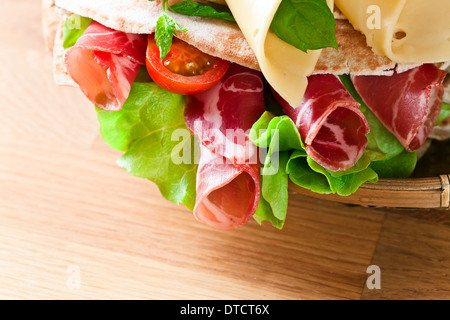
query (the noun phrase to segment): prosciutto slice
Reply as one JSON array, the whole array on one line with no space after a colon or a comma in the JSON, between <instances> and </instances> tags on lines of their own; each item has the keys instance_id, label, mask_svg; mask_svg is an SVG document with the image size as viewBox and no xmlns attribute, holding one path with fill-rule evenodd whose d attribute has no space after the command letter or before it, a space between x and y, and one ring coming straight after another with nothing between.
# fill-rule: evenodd
<instances>
[{"instance_id":1,"label":"prosciutto slice","mask_svg":"<svg viewBox=\"0 0 450 320\"><path fill-rule=\"evenodd\" d=\"M79 86L88 99L98 107L105 110L114 111L120 110L128 96L132 85L141 65L145 64L145 55L147 44L147 39L145 35L129 34L111 29L96 22L92 22L79 39L75 45L66 52L65 61L68 71L71 77Z\"/></svg>"},{"instance_id":2,"label":"prosciutto slice","mask_svg":"<svg viewBox=\"0 0 450 320\"><path fill-rule=\"evenodd\" d=\"M227 73L218 85L204 92L188 97L185 115L186 124L199 139L205 145L213 152L223 156L233 163L244 163L248 161L256 162L256 148L250 140L247 132L265 111L262 75L258 72L235 64L231 64Z\"/></svg>"},{"instance_id":3,"label":"prosciutto slice","mask_svg":"<svg viewBox=\"0 0 450 320\"><path fill-rule=\"evenodd\" d=\"M414 151L420 148L426 140L434 126L439 116L442 107L444 90L443 86L443 82L447 72L439 69L431 64L425 64L402 73L396 73L392 76L352 76L352 80L356 89L363 100L372 111L384 125L401 143L407 151Z\"/></svg>"},{"instance_id":4,"label":"prosciutto slice","mask_svg":"<svg viewBox=\"0 0 450 320\"><path fill-rule=\"evenodd\" d=\"M276 94L277 99L281 104L284 111L295 123L299 131L307 153L311 158L325 168L333 171L346 170L355 165L364 152L367 145L366 135L370 130L369 125L364 115L359 108L359 104L349 93L337 77L333 75L323 74L325 75L315 75L308 77L308 86L301 105L294 108Z\"/></svg>"},{"instance_id":5,"label":"prosciutto slice","mask_svg":"<svg viewBox=\"0 0 450 320\"><path fill-rule=\"evenodd\" d=\"M229 230L235 229L247 223L256 211L259 202L260 188L259 180L260 176L260 168L259 164L245 164L237 165L229 163L221 156L210 151L210 149L202 144L200 144L200 158L197 176L197 184L196 189L197 195L194 210L194 216L200 221L208 225L218 229Z\"/></svg>"},{"instance_id":6,"label":"prosciutto slice","mask_svg":"<svg viewBox=\"0 0 450 320\"><path fill-rule=\"evenodd\" d=\"M197 189L196 204L194 208L194 215L198 220L218 229L231 230L246 224L256 211L259 202L260 188L260 165L257 154L257 148L251 143L248 133L252 126L265 111L262 77L260 73L231 63L228 71L219 84L208 90L196 95L188 96L185 111L185 120L188 127L198 138L200 143L200 157L197 178Z\"/></svg>"}]
</instances>

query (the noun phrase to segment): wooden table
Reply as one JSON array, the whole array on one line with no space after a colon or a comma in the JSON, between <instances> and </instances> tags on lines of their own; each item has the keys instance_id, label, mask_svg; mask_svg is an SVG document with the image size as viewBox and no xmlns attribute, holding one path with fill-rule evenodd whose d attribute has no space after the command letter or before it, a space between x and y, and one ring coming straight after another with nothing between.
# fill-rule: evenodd
<instances>
[{"instance_id":1,"label":"wooden table","mask_svg":"<svg viewBox=\"0 0 450 320\"><path fill-rule=\"evenodd\" d=\"M54 86L52 79L51 57L44 48L40 23L40 1L22 0L0 0L0 59L2 63L0 76L0 297L22 299L332 299L433 299L450 297L450 212L441 210L388 210L349 206L292 195L285 229L279 231L266 224L259 226L254 220L241 229L230 232L216 231L196 221L188 210L165 201L152 183L132 176L117 166L115 160L121 155L102 143L94 109L77 89ZM376 264L381 270L381 289L370 289L366 286L367 268Z\"/></svg>"}]
</instances>

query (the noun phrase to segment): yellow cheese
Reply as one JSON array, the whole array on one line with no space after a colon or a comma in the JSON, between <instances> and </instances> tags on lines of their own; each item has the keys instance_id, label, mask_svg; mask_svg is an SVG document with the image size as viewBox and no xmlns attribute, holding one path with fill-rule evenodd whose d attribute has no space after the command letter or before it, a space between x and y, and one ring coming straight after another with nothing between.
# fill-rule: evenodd
<instances>
[{"instance_id":1,"label":"yellow cheese","mask_svg":"<svg viewBox=\"0 0 450 320\"><path fill-rule=\"evenodd\" d=\"M396 63L435 63L450 60L450 0L335 0L336 5L352 24L357 29L363 32L366 36L368 45L372 47L375 53L386 56Z\"/></svg>"},{"instance_id":2,"label":"yellow cheese","mask_svg":"<svg viewBox=\"0 0 450 320\"><path fill-rule=\"evenodd\" d=\"M255 53L262 72L273 89L291 105L295 107L300 105L304 95L307 85L307 76L311 75L320 56L321 50L313 50L306 53L288 44L280 39L269 29L274 16L282 0L228 0L226 1L246 39ZM333 8L333 0L327 0L328 6Z\"/></svg>"}]
</instances>

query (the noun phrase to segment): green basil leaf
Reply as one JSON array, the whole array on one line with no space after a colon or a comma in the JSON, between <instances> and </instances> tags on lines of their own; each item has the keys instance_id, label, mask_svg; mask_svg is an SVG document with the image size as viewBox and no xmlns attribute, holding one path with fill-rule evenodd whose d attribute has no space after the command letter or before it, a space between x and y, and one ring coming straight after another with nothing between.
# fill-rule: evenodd
<instances>
[{"instance_id":1,"label":"green basil leaf","mask_svg":"<svg viewBox=\"0 0 450 320\"><path fill-rule=\"evenodd\" d=\"M335 33L335 20L333 15L325 0L283 0L278 8L271 24L270 28L280 39L293 46L305 52L308 50L314 50L329 47L338 49Z\"/></svg>"},{"instance_id":2,"label":"green basil leaf","mask_svg":"<svg viewBox=\"0 0 450 320\"><path fill-rule=\"evenodd\" d=\"M227 21L236 22L231 12L227 7L223 6L219 6L214 4L197 2L187 1L182 1L168 7L169 10L173 12L189 16L196 16L201 17L222 19Z\"/></svg>"}]
</instances>

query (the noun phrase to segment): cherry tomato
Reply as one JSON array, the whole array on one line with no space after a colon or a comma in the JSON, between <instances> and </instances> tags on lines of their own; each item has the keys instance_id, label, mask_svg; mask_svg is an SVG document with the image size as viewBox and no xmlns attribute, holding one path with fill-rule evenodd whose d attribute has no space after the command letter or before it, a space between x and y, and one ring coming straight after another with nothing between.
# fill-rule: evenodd
<instances>
[{"instance_id":1,"label":"cherry tomato","mask_svg":"<svg viewBox=\"0 0 450 320\"><path fill-rule=\"evenodd\" d=\"M159 86L168 91L179 94L186 95L195 94L206 90L218 83L225 74L228 69L230 62L207 54L179 39L174 37L171 48L164 60L160 60L160 52L158 48L153 34L148 36L148 44L146 58L146 64L148 72L151 77Z\"/></svg>"}]
</instances>

